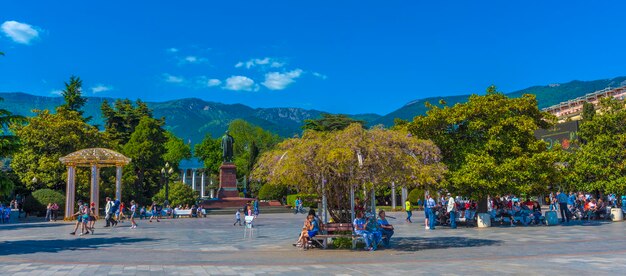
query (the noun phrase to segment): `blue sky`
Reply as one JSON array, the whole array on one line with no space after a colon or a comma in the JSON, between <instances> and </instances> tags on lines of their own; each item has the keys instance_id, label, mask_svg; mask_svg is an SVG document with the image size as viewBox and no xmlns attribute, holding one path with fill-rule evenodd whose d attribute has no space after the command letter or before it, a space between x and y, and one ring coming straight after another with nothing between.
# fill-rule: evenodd
<instances>
[{"instance_id":1,"label":"blue sky","mask_svg":"<svg viewBox=\"0 0 626 276\"><path fill-rule=\"evenodd\" d=\"M338 113L388 113L415 99L433 96L481 93L489 85L494 84L506 93L531 86L570 81L602 79L626 75L626 22L623 15L626 4L619 1L100 1L9 1L0 3L0 50L7 55L0 58L0 92L19 91L40 95L55 95L72 73L84 80L84 94L90 96L141 98L147 101L160 101L190 97L226 103L241 103L255 107L302 107Z\"/></svg>"}]
</instances>

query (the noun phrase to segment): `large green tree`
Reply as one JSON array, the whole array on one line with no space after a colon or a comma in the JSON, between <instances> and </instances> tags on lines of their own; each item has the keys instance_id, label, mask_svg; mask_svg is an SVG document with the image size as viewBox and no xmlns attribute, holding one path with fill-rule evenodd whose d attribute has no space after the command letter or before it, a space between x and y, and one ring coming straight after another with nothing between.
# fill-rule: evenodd
<instances>
[{"instance_id":1,"label":"large green tree","mask_svg":"<svg viewBox=\"0 0 626 276\"><path fill-rule=\"evenodd\" d=\"M65 87L62 93L63 99L64 97L65 103L60 107L73 111L78 112L82 117L83 113L82 109L88 100L82 96L82 80L78 77L72 75L69 81L64 83Z\"/></svg>"},{"instance_id":2,"label":"large green tree","mask_svg":"<svg viewBox=\"0 0 626 276\"><path fill-rule=\"evenodd\" d=\"M471 95L467 103L460 103L451 107L447 106L441 107L430 105L430 109L425 116L417 116L408 126L408 130L418 138L433 140L441 149L444 163L449 167L447 189L476 199L483 199L490 195L498 195L506 193L538 193L546 190L548 186L558 182L559 170L554 164L559 154L548 152L546 143L535 138L534 133L538 128L548 128L554 117L538 109L535 96L526 94L519 98L509 98L490 86L485 96ZM481 212L487 207L483 202Z\"/></svg>"},{"instance_id":3,"label":"large green tree","mask_svg":"<svg viewBox=\"0 0 626 276\"><path fill-rule=\"evenodd\" d=\"M169 131L166 131L165 135L167 139L165 146L166 151L163 157L164 161L165 161L172 165L175 169L178 168L178 164L183 160L191 157L191 149L190 145L185 143L181 138L179 138Z\"/></svg>"},{"instance_id":4,"label":"large green tree","mask_svg":"<svg viewBox=\"0 0 626 276\"><path fill-rule=\"evenodd\" d=\"M204 138L200 144L196 144L194 148L194 156L195 156L204 162L204 166L209 172L211 174L217 175L219 172L219 168L222 163L223 159L222 157L221 140L219 139L212 138L211 134L207 133Z\"/></svg>"},{"instance_id":5,"label":"large green tree","mask_svg":"<svg viewBox=\"0 0 626 276\"><path fill-rule=\"evenodd\" d=\"M305 130L326 131L340 130L344 129L353 123L358 123L364 126L366 121L352 119L346 115L342 114L332 114L324 113L321 118L315 119L306 119L302 128Z\"/></svg>"},{"instance_id":6,"label":"large green tree","mask_svg":"<svg viewBox=\"0 0 626 276\"><path fill-rule=\"evenodd\" d=\"M165 143L168 141L163 127L164 123L162 120L158 120L148 117L142 117L129 140L123 147L123 152L127 157L132 158L130 165L134 174L132 178L126 178L134 183L130 193L133 198L141 202L145 203L158 191L160 182L160 171L164 163L163 156L166 152Z\"/></svg>"},{"instance_id":7,"label":"large green tree","mask_svg":"<svg viewBox=\"0 0 626 276\"><path fill-rule=\"evenodd\" d=\"M59 158L75 151L86 148L103 146L102 136L98 129L86 123L78 112L58 107L56 113L52 113L47 110L36 110L36 115L27 119L26 124L15 124L10 127L20 140L22 145L19 151L15 153L11 166L25 185L31 190L46 188L61 190L65 189L66 168L59 160ZM81 195L87 194L89 181L87 170L79 170L77 177L77 192Z\"/></svg>"},{"instance_id":8,"label":"large green tree","mask_svg":"<svg viewBox=\"0 0 626 276\"><path fill-rule=\"evenodd\" d=\"M26 121L24 117L12 114L10 111L4 109L0 109L0 160L10 157L19 149L19 138L7 131L10 124L20 124ZM7 172L0 170L0 197L5 196L10 194L14 187L14 183L8 176ZM4 101L1 97L0 101Z\"/></svg>"},{"instance_id":9,"label":"large green tree","mask_svg":"<svg viewBox=\"0 0 626 276\"><path fill-rule=\"evenodd\" d=\"M599 112L594 116L587 116L580 124L579 136L584 142L572 154L567 166L569 173L567 179L577 189L590 192L601 192L626 193L626 109L623 101L609 98L603 98L599 106Z\"/></svg>"},{"instance_id":10,"label":"large green tree","mask_svg":"<svg viewBox=\"0 0 626 276\"><path fill-rule=\"evenodd\" d=\"M268 183L264 185L285 185L305 193L325 194L328 198L329 212L336 222L345 222L350 220L350 187L354 187L359 192L383 186L390 186L392 182L409 187L435 185L441 181L446 168L440 161L441 157L439 149L431 141L417 139L409 136L407 132L376 128L367 131L357 122L342 130L329 132L305 131L303 138L294 138L283 141L273 149L262 154L253 172L253 178Z\"/></svg>"},{"instance_id":11,"label":"large green tree","mask_svg":"<svg viewBox=\"0 0 626 276\"><path fill-rule=\"evenodd\" d=\"M243 120L238 119L231 122L228 129L235 141L233 146L234 154L234 162L237 167L237 172L240 177L245 176L249 177L251 170L256 162L260 153L270 149L280 142L281 138L279 136Z\"/></svg>"},{"instance_id":12,"label":"large green tree","mask_svg":"<svg viewBox=\"0 0 626 276\"><path fill-rule=\"evenodd\" d=\"M152 112L145 103L140 100L137 100L134 105L130 100L126 99L125 100L117 99L112 107L106 100L102 102L101 109L105 124L105 135L111 146L119 150L129 141L132 134L142 118L145 117L152 117Z\"/></svg>"}]
</instances>

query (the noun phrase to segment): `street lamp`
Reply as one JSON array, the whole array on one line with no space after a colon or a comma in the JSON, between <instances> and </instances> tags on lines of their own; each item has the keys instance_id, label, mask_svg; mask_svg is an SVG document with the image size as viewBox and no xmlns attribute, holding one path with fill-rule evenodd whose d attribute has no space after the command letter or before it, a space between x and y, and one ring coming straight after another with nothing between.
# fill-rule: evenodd
<instances>
[{"instance_id":1,"label":"street lamp","mask_svg":"<svg viewBox=\"0 0 626 276\"><path fill-rule=\"evenodd\" d=\"M166 162L165 167L164 166L161 170L162 175L163 174L165 181L165 198L164 207L168 207L166 206L169 205L169 175L173 173L173 169L174 168L170 167L169 162Z\"/></svg>"}]
</instances>

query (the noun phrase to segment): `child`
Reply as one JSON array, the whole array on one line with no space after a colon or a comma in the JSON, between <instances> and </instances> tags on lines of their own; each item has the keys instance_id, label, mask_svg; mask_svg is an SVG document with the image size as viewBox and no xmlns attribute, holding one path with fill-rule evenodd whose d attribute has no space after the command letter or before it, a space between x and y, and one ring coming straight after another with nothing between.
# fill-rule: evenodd
<instances>
[{"instance_id":1,"label":"child","mask_svg":"<svg viewBox=\"0 0 626 276\"><path fill-rule=\"evenodd\" d=\"M131 229L135 229L137 226L136 221L135 223L135 218L138 211L137 209L137 205L133 199L131 202L130 212L131 211L130 219L131 223Z\"/></svg>"},{"instance_id":2,"label":"child","mask_svg":"<svg viewBox=\"0 0 626 276\"><path fill-rule=\"evenodd\" d=\"M235 216L235 223L232 225L235 226L238 222L240 227L241 225L242 227L241 220L241 216L240 209L237 209Z\"/></svg>"}]
</instances>

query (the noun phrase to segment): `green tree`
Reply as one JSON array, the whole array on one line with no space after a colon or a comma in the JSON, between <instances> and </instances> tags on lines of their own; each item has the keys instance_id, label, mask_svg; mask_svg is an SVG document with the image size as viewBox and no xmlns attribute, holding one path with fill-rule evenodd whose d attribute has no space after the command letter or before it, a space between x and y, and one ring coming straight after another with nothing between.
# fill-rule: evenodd
<instances>
[{"instance_id":1,"label":"green tree","mask_svg":"<svg viewBox=\"0 0 626 276\"><path fill-rule=\"evenodd\" d=\"M215 174L216 176L219 172L219 168L222 163L223 159L222 157L221 140L212 138L211 134L207 133L204 138L200 144L196 144L194 148L194 156L195 156L204 162L204 167L208 170L210 174Z\"/></svg>"},{"instance_id":2,"label":"green tree","mask_svg":"<svg viewBox=\"0 0 626 276\"><path fill-rule=\"evenodd\" d=\"M181 205L183 206L195 204L195 201L199 196L197 192L192 190L191 187L181 182L170 183L169 197L170 205L174 207ZM162 204L165 200L165 187L163 187L157 194L152 197L152 200Z\"/></svg>"},{"instance_id":3,"label":"green tree","mask_svg":"<svg viewBox=\"0 0 626 276\"><path fill-rule=\"evenodd\" d=\"M346 115L342 114L333 114L323 113L322 118L316 119L309 119L305 120L303 128L304 130L327 131L331 131L340 130L344 129L353 123L358 123L365 127L365 121L352 119Z\"/></svg>"},{"instance_id":4,"label":"green tree","mask_svg":"<svg viewBox=\"0 0 626 276\"><path fill-rule=\"evenodd\" d=\"M152 112L145 103L140 100L137 100L134 105L129 99L121 100L119 99L115 101L114 106L111 106L106 100L102 102L101 109L105 124L105 135L112 145L119 150L129 141L132 134L143 116L152 118Z\"/></svg>"},{"instance_id":5,"label":"green tree","mask_svg":"<svg viewBox=\"0 0 626 276\"><path fill-rule=\"evenodd\" d=\"M64 190L67 177L65 166L59 161L60 157L81 149L102 146L102 137L98 129L86 123L78 112L57 107L57 111L54 115L47 110L36 110L36 116L27 118L26 124L12 124L11 129L21 141L22 147L14 156L11 166L21 181L31 191L43 188L48 188L56 190ZM87 170L78 170L77 179L77 191L80 197L88 194L89 177Z\"/></svg>"},{"instance_id":6,"label":"green tree","mask_svg":"<svg viewBox=\"0 0 626 276\"><path fill-rule=\"evenodd\" d=\"M626 109L623 101L607 98L603 98L599 106L599 112L590 120L583 120L578 133L584 143L572 154L567 167L569 173L567 179L577 189L590 192L597 191L620 193L626 193Z\"/></svg>"},{"instance_id":7,"label":"green tree","mask_svg":"<svg viewBox=\"0 0 626 276\"><path fill-rule=\"evenodd\" d=\"M82 96L82 80L78 77L71 75L69 82L65 82L65 88L62 92L62 95L65 101L65 102L61 107L69 110L78 112L82 117L83 113L82 109L88 100Z\"/></svg>"},{"instance_id":8,"label":"green tree","mask_svg":"<svg viewBox=\"0 0 626 276\"><path fill-rule=\"evenodd\" d=\"M356 123L342 130L329 132L306 131L302 138L294 138L283 141L273 149L262 154L252 174L253 178L271 185L285 185L304 193L326 195L328 199L329 212L336 222L350 221L350 187L357 188L357 193L381 186L390 186L391 182L400 183L404 186L435 185L442 180L446 168L440 161L440 151L431 141L415 139L406 132L376 128L366 131L360 124Z\"/></svg>"},{"instance_id":9,"label":"green tree","mask_svg":"<svg viewBox=\"0 0 626 276\"><path fill-rule=\"evenodd\" d=\"M585 121L592 120L596 114L594 105L592 103L584 102L583 105L582 119Z\"/></svg>"},{"instance_id":10,"label":"green tree","mask_svg":"<svg viewBox=\"0 0 626 276\"><path fill-rule=\"evenodd\" d=\"M134 186L130 194L137 200L145 203L158 190L159 186L160 169L165 163L162 156L167 152L164 144L168 141L163 128L163 121L143 116L132 134L129 141L123 146L123 153L128 157L133 159L129 165L133 168L134 176Z\"/></svg>"},{"instance_id":11,"label":"green tree","mask_svg":"<svg viewBox=\"0 0 626 276\"><path fill-rule=\"evenodd\" d=\"M257 160L259 154L274 147L281 140L279 136L243 120L238 119L231 122L228 129L235 141L233 146L234 154L234 162L237 167L237 172L240 177L245 176L249 178L251 170L254 166ZM220 145L220 158L221 156L221 143Z\"/></svg>"},{"instance_id":12,"label":"green tree","mask_svg":"<svg viewBox=\"0 0 626 276\"><path fill-rule=\"evenodd\" d=\"M538 109L535 96L526 94L519 98L509 98L496 90L495 86L490 86L484 96L474 95L470 96L468 102L456 104L452 107L429 105L430 109L425 116L417 116L408 126L409 131L415 136L422 139L430 139L442 149L443 160L449 169L447 176L448 184L445 188L451 191L477 199L483 199L479 207L481 211L486 211L486 196L491 195L498 195L506 193L541 193L550 184L558 181L559 171L555 165L557 154L547 153L547 144L535 138L534 131L540 128L548 128L554 117Z\"/></svg>"},{"instance_id":13,"label":"green tree","mask_svg":"<svg viewBox=\"0 0 626 276\"><path fill-rule=\"evenodd\" d=\"M191 157L191 150L190 145L185 143L181 138L176 137L172 132L166 131L165 134L167 141L165 144L166 153L163 156L164 161L168 162L176 169L181 160L186 159Z\"/></svg>"}]
</instances>

